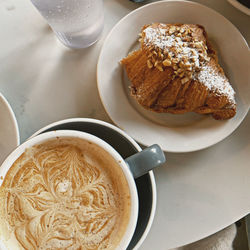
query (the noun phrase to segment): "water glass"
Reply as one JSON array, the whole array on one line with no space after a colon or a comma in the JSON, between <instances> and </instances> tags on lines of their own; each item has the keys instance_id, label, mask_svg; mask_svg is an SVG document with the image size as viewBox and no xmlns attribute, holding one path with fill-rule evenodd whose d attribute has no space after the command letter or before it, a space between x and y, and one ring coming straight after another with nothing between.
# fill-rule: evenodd
<instances>
[{"instance_id":1,"label":"water glass","mask_svg":"<svg viewBox=\"0 0 250 250\"><path fill-rule=\"evenodd\" d=\"M97 41L103 29L104 21L103 0L30 0L33 4L47 21L58 38L62 43L68 47L73 48L83 48L87 47L91 45Z\"/></svg>"}]
</instances>

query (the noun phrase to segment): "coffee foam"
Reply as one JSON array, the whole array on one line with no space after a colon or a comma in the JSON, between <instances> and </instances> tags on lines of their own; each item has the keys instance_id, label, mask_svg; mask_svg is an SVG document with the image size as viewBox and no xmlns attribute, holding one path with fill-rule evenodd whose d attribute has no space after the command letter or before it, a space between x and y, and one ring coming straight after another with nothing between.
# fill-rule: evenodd
<instances>
[{"instance_id":1,"label":"coffee foam","mask_svg":"<svg viewBox=\"0 0 250 250\"><path fill-rule=\"evenodd\" d=\"M7 246L12 245L11 250L15 244L24 249L51 249L58 248L77 249L81 247L85 249L113 249L118 245L126 230L130 216L130 197L129 188L125 177L117 162L106 151L95 144L76 138L57 138L29 148L17 159L8 172L0 189L1 205L0 227Z\"/></svg>"}]
</instances>

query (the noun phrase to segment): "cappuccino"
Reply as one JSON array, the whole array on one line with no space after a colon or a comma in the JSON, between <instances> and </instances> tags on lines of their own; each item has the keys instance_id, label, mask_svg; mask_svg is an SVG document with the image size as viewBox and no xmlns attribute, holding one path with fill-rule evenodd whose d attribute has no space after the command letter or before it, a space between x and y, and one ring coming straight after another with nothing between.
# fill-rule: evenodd
<instances>
[{"instance_id":1,"label":"cappuccino","mask_svg":"<svg viewBox=\"0 0 250 250\"><path fill-rule=\"evenodd\" d=\"M131 202L129 186L121 168L112 156L101 147L93 143L79 138L63 137L52 139L26 149L24 153L14 162L5 177L0 190L0 232L3 243L11 249L85 249L115 249L121 240L127 228L130 217Z\"/></svg>"}]
</instances>

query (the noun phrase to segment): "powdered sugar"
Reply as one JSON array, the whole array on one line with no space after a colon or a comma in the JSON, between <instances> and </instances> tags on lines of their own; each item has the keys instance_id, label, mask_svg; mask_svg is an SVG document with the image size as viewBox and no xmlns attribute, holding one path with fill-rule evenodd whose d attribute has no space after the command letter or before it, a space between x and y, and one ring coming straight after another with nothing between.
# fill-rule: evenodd
<instances>
[{"instance_id":1,"label":"powdered sugar","mask_svg":"<svg viewBox=\"0 0 250 250\"><path fill-rule=\"evenodd\" d=\"M235 104L235 97L234 99L235 92L228 81L226 77L221 74L220 74L213 69L210 65L204 65L201 69L199 73L197 75L197 80L205 85L208 89L213 91L214 92L222 95L226 95L231 103L234 104Z\"/></svg>"},{"instance_id":2,"label":"powdered sugar","mask_svg":"<svg viewBox=\"0 0 250 250\"><path fill-rule=\"evenodd\" d=\"M190 67L190 71L192 71L199 68L202 60L203 62L205 57L208 60L206 49L206 44L203 43L203 41L198 42L200 46L196 48L197 42L193 41L192 35L191 31L187 32L187 28L183 27L181 28L178 26L172 26L172 28L176 29L176 33L172 33L170 28L166 25L162 24L157 25L159 26L149 26L143 30L144 44L148 47L152 47L158 50L160 49L162 53L166 55L170 55L170 58L174 58L178 59L178 62L181 62L188 67ZM186 35L179 33L180 29L186 32Z\"/></svg>"},{"instance_id":3,"label":"powdered sugar","mask_svg":"<svg viewBox=\"0 0 250 250\"><path fill-rule=\"evenodd\" d=\"M156 28L148 27L143 31L145 34L145 40L144 40L147 45L151 44L163 50L169 47L170 47L174 46L175 42L174 36L165 36L166 30L161 28Z\"/></svg>"},{"instance_id":4,"label":"powdered sugar","mask_svg":"<svg viewBox=\"0 0 250 250\"><path fill-rule=\"evenodd\" d=\"M156 61L161 60L164 66L170 66L175 70L174 72L177 77L181 77L184 83L189 79L196 79L210 90L219 95L223 95L228 97L229 101L232 105L235 105L234 91L224 74L217 70L217 65L213 64L213 60L208 56L207 51L206 41L200 37L193 35L192 27L183 25L179 26L172 25L158 24L154 24L149 26L142 31L143 44L152 52L157 57L154 61L149 55L150 62L152 66ZM163 63L167 57L166 64Z\"/></svg>"}]
</instances>

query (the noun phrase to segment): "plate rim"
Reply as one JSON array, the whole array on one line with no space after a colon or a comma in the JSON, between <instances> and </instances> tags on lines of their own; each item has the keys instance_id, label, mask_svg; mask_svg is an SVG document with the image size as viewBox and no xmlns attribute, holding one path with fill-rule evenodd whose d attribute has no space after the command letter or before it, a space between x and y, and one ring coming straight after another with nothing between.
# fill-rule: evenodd
<instances>
[{"instance_id":1,"label":"plate rim","mask_svg":"<svg viewBox=\"0 0 250 250\"><path fill-rule=\"evenodd\" d=\"M229 3L235 8L245 14L249 16L250 16L250 8L249 8L245 6L239 2L235 0L228 0Z\"/></svg>"},{"instance_id":2,"label":"plate rim","mask_svg":"<svg viewBox=\"0 0 250 250\"><path fill-rule=\"evenodd\" d=\"M242 45L249 50L248 43L244 37L234 24L230 21L224 16L215 10L202 4L190 1L184 0L162 0L156 2L150 3L135 9L126 15L117 22L112 28L109 32L104 41L101 49L99 55L96 68L97 89L102 104L107 114L114 124L120 128L122 127L119 121L114 120L114 119L108 111L108 109L104 103L105 103L101 94L101 88L100 71L100 66L106 44L107 44L109 39L114 31L121 23L132 15L136 15L136 13L146 8L150 8L155 5L167 4L174 3L185 3L191 5L200 7L212 12L217 15L230 25L243 41ZM202 147L196 146L189 149L185 148L184 149L172 150L167 147L161 146L164 152L177 153L184 153L193 152L205 149L210 147L222 141L231 135L239 126L245 118L250 108L250 101L246 105L246 112L242 116L236 123L232 130L229 130L227 134L207 145L203 145ZM142 138L133 137L133 139L143 145L148 146L148 144L144 142ZM123 128L126 133L130 134L127 129ZM147 120L155 124L154 122L144 117ZM162 127L164 125L157 125ZM139 116L143 116L140 113Z\"/></svg>"},{"instance_id":3,"label":"plate rim","mask_svg":"<svg viewBox=\"0 0 250 250\"><path fill-rule=\"evenodd\" d=\"M15 147L17 147L19 144L20 146L20 135L18 123L14 112L10 104L4 95L0 92L0 99L1 99L3 104L5 105L6 109L9 113L10 118L12 123L13 123L15 130L15 145L16 143Z\"/></svg>"},{"instance_id":4,"label":"plate rim","mask_svg":"<svg viewBox=\"0 0 250 250\"><path fill-rule=\"evenodd\" d=\"M143 150L142 149L133 138L118 127L114 126L114 125L104 121L92 118L82 118L78 117L80 118L69 118L57 121L49 124L41 128L31 135L27 140L45 131L50 128L67 123L74 122L87 122L99 124L110 128L121 134L123 136L139 151ZM152 205L150 215L147 226L140 239L134 247L134 249L138 249L142 244L145 240L148 234L149 233L153 223L156 211L157 201L157 190L155 178L153 171L149 171L149 177L151 181L152 185Z\"/></svg>"}]
</instances>

